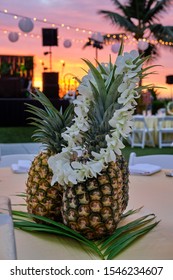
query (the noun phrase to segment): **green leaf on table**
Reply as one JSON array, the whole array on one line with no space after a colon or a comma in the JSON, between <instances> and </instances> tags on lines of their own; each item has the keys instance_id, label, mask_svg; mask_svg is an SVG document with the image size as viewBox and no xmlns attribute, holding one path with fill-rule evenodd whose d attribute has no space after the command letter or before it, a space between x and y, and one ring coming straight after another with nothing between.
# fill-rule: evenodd
<instances>
[{"instance_id":1,"label":"green leaf on table","mask_svg":"<svg viewBox=\"0 0 173 280\"><path fill-rule=\"evenodd\" d=\"M33 232L37 231L50 233L54 233L54 234L68 237L72 238L82 243L99 254L103 260L103 256L101 252L97 247L94 242L91 241L87 239L80 234L61 223L60 222L56 222L52 220L45 217L40 216L21 211L18 211L12 210L13 217L14 227L20 229L27 231L33 231ZM33 221L28 221L28 219L33 219L33 218L37 219L45 223L46 224L39 224Z\"/></svg>"},{"instance_id":2,"label":"green leaf on table","mask_svg":"<svg viewBox=\"0 0 173 280\"><path fill-rule=\"evenodd\" d=\"M62 223L54 221L45 217L40 216L21 211L12 210L13 217L14 227L25 231L32 232L41 232L58 235L71 238L79 242L84 245L89 249L97 253L100 258L105 260L109 260L114 258L121 252L136 240L142 236L146 234L154 228L159 222L153 220L156 218L154 214L149 214L141 217L125 224L126 225L119 226L111 236L97 241L93 241L89 240L83 236L79 233L73 230L66 226ZM128 211L122 215L123 222L127 217L137 213L141 210L142 206L141 208L133 210ZM36 223L33 219L39 220L43 223Z\"/></svg>"}]
</instances>

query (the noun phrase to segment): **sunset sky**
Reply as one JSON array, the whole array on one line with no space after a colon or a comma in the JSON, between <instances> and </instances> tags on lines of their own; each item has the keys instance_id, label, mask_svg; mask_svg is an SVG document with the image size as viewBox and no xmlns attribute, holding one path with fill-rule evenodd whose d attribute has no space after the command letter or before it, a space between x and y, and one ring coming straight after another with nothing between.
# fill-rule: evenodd
<instances>
[{"instance_id":1,"label":"sunset sky","mask_svg":"<svg viewBox=\"0 0 173 280\"><path fill-rule=\"evenodd\" d=\"M104 17L97 12L102 9L113 11L115 10L111 0L102 1L98 0L31 0L27 1L21 0L0 0L0 55L34 55L34 86L42 88L42 82L43 62L45 67L49 67L49 55L46 56L42 53L49 51L49 47L42 46L42 28L51 28L52 26L58 28L58 46L52 47L52 56L53 64L52 71L59 73L59 79L62 81L65 75L74 75L80 78L85 74L82 68L87 68L81 58L86 58L90 60L94 63L95 54L95 48L92 47L82 48L91 34L89 31L93 32L101 32L102 34L115 33L119 33L123 31L112 25L110 21L103 18ZM160 55L155 64L162 65L156 68L158 74L150 76L146 82L153 83L158 86L163 86L167 88L160 90L162 96L171 97L172 90L172 86L166 84L166 75L173 75L173 53L164 47L159 47ZM37 18L36 22L33 19L34 28L31 32L26 34L22 33L18 26L18 22L23 17L28 17L31 19ZM111 51L111 44L98 51L98 58L99 62L107 62L111 53L113 62L117 55ZM173 7L160 17L160 22L165 25L173 25ZM8 38L8 34L13 31L21 33L18 42L11 42ZM131 38L125 45L125 51L129 51L137 48L137 44ZM64 47L64 41L68 39L72 42L72 46L69 48ZM14 15L18 16L15 20ZM7 12L3 13L6 8ZM46 18L47 22L43 22Z\"/></svg>"}]
</instances>

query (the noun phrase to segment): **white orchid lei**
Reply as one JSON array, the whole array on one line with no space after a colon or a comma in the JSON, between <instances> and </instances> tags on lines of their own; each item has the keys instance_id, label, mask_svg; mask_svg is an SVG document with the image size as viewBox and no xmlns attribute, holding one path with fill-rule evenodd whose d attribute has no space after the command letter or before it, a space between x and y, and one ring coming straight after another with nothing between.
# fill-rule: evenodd
<instances>
[{"instance_id":1,"label":"white orchid lei","mask_svg":"<svg viewBox=\"0 0 173 280\"><path fill-rule=\"evenodd\" d=\"M88 178L97 176L109 162L116 161L116 154L121 155L121 149L125 147L121 139L127 137L131 131L132 125L133 125L132 118L136 104L135 99L139 97L139 94L137 90L140 76L142 72L142 64L144 60L139 55L137 51L134 50L129 53L124 52L124 55L119 54L114 65L115 71L113 72L112 62L107 65L101 64L104 69L104 74L100 71L106 87L109 82L110 76L114 73L115 77L123 74L122 82L118 87L119 97L117 101L122 106L114 112L113 117L109 120L109 124L112 128L109 135L107 134L105 138L107 144L107 148L101 148L99 153L92 151L92 160L90 157L86 162L77 161L76 159L72 160L72 155L75 151L80 157L85 152L83 147L80 144L82 140L82 132L86 132L90 127L88 120L88 113L90 109L90 105L94 98L92 91L90 82L97 87L97 83L91 70L83 77L81 83L78 88L79 94L74 102L75 106L75 116L71 127L67 127L66 131L61 135L68 144L67 147L63 147L61 153L50 157L48 163L53 172L52 185L56 182L58 182L62 185L72 184L76 184L79 182L84 181ZM97 70L99 71L99 66Z\"/></svg>"}]
</instances>

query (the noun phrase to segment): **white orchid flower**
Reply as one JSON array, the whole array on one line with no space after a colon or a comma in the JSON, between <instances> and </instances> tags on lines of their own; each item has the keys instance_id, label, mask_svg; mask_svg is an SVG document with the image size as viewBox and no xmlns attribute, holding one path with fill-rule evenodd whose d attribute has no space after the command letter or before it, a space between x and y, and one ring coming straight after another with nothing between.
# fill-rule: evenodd
<instances>
[{"instance_id":1,"label":"white orchid flower","mask_svg":"<svg viewBox=\"0 0 173 280\"><path fill-rule=\"evenodd\" d=\"M75 115L71 126L66 128L66 129L61 135L68 145L62 148L62 152L49 158L48 163L53 172L52 184L58 182L63 185L74 184L84 181L88 178L97 176L107 165L111 161L116 161L116 155L121 155L121 151L124 147L122 140L123 138L127 138L132 129L133 123L132 119L136 104L136 100L139 96L138 87L140 76L142 72L142 62L137 51L132 51L129 53L125 52L124 55L118 55L114 66L111 62L98 65L97 70L101 75L106 89L109 88L110 80L111 78L117 79L121 74L122 81L115 90L119 95L117 100L120 108L114 111L112 117L108 122L111 127L111 129L105 137L106 144L104 148L100 148L99 152L92 151L89 158L82 161L79 159L84 155L85 149L84 145L83 132L90 130L90 124L88 115L90 110L91 104L95 101L91 84L98 88L95 78L91 70L88 71L88 74L83 77L81 83L78 88L79 93L73 102ZM76 157L72 158L75 151L76 153Z\"/></svg>"}]
</instances>

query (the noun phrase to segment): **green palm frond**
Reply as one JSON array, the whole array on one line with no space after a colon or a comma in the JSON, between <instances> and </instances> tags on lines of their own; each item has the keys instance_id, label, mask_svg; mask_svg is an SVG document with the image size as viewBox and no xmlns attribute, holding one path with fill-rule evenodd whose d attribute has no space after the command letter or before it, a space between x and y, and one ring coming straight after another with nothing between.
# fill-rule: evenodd
<instances>
[{"instance_id":1,"label":"green palm frond","mask_svg":"<svg viewBox=\"0 0 173 280\"><path fill-rule=\"evenodd\" d=\"M146 10L144 12L144 18L143 16L144 22L154 22L155 18L157 20L160 20L159 16L162 12L166 12L167 8L170 6L171 2L171 0L163 0L159 1L155 0L150 1L145 1L147 5L146 6Z\"/></svg>"},{"instance_id":2,"label":"green palm frond","mask_svg":"<svg viewBox=\"0 0 173 280\"><path fill-rule=\"evenodd\" d=\"M13 210L12 212L14 225L15 228L30 232L36 232L52 234L59 236L71 238L84 245L88 250L93 251L97 254L99 258L105 260L109 260L115 258L118 254L124 250L137 239L151 231L159 222L155 220L155 214L149 214L136 219L128 223L124 223L125 218L130 216L139 212L141 208L134 210L130 210L122 216L123 223L122 227L121 225L115 230L114 234L109 237L102 240L96 241L91 241L87 239L80 234L61 223L52 220L38 215L30 214L26 212ZM32 220L35 219L42 221L42 223L37 223Z\"/></svg>"},{"instance_id":3,"label":"green palm frond","mask_svg":"<svg viewBox=\"0 0 173 280\"><path fill-rule=\"evenodd\" d=\"M157 40L163 40L165 42L173 42L173 26L164 26L160 24L152 24L154 25L150 25L149 27L151 31L154 35Z\"/></svg>"},{"instance_id":4,"label":"green palm frond","mask_svg":"<svg viewBox=\"0 0 173 280\"><path fill-rule=\"evenodd\" d=\"M106 19L110 19L113 25L117 24L119 27L124 28L124 30L131 32L136 32L137 30L137 28L129 18L126 18L122 16L117 13L105 10L100 10L98 13L103 15L105 18Z\"/></svg>"},{"instance_id":5,"label":"green palm frond","mask_svg":"<svg viewBox=\"0 0 173 280\"><path fill-rule=\"evenodd\" d=\"M116 8L120 10L127 18L135 18L139 20L141 20L141 19L145 22L153 22L154 19L158 19L158 15L162 12L165 12L167 8L171 3L171 0L160 0L162 1L154 0L130 0L124 4L120 3L120 1L116 0L112 0L112 1Z\"/></svg>"},{"instance_id":6,"label":"green palm frond","mask_svg":"<svg viewBox=\"0 0 173 280\"><path fill-rule=\"evenodd\" d=\"M91 241L90 241L68 227L61 223L57 222L54 221L45 217L40 216L21 211L17 211L13 210L12 212L13 216L14 227L25 231L34 232L44 232L62 236L67 237L71 237L71 238L76 240L85 245L91 249L95 251L103 258L103 257L100 251L98 250L96 245ZM33 217L34 218L39 220L45 223L39 224L33 221Z\"/></svg>"},{"instance_id":7,"label":"green palm frond","mask_svg":"<svg viewBox=\"0 0 173 280\"><path fill-rule=\"evenodd\" d=\"M127 2L126 2L123 8L118 5L118 7L122 12L123 10L123 12L127 19L128 18L132 19L134 18L138 20L141 20L143 17L143 13L147 12L146 11L146 0L139 0L141 1L135 0L131 0ZM113 0L111 0L115 3L120 1L114 1Z\"/></svg>"}]
</instances>

